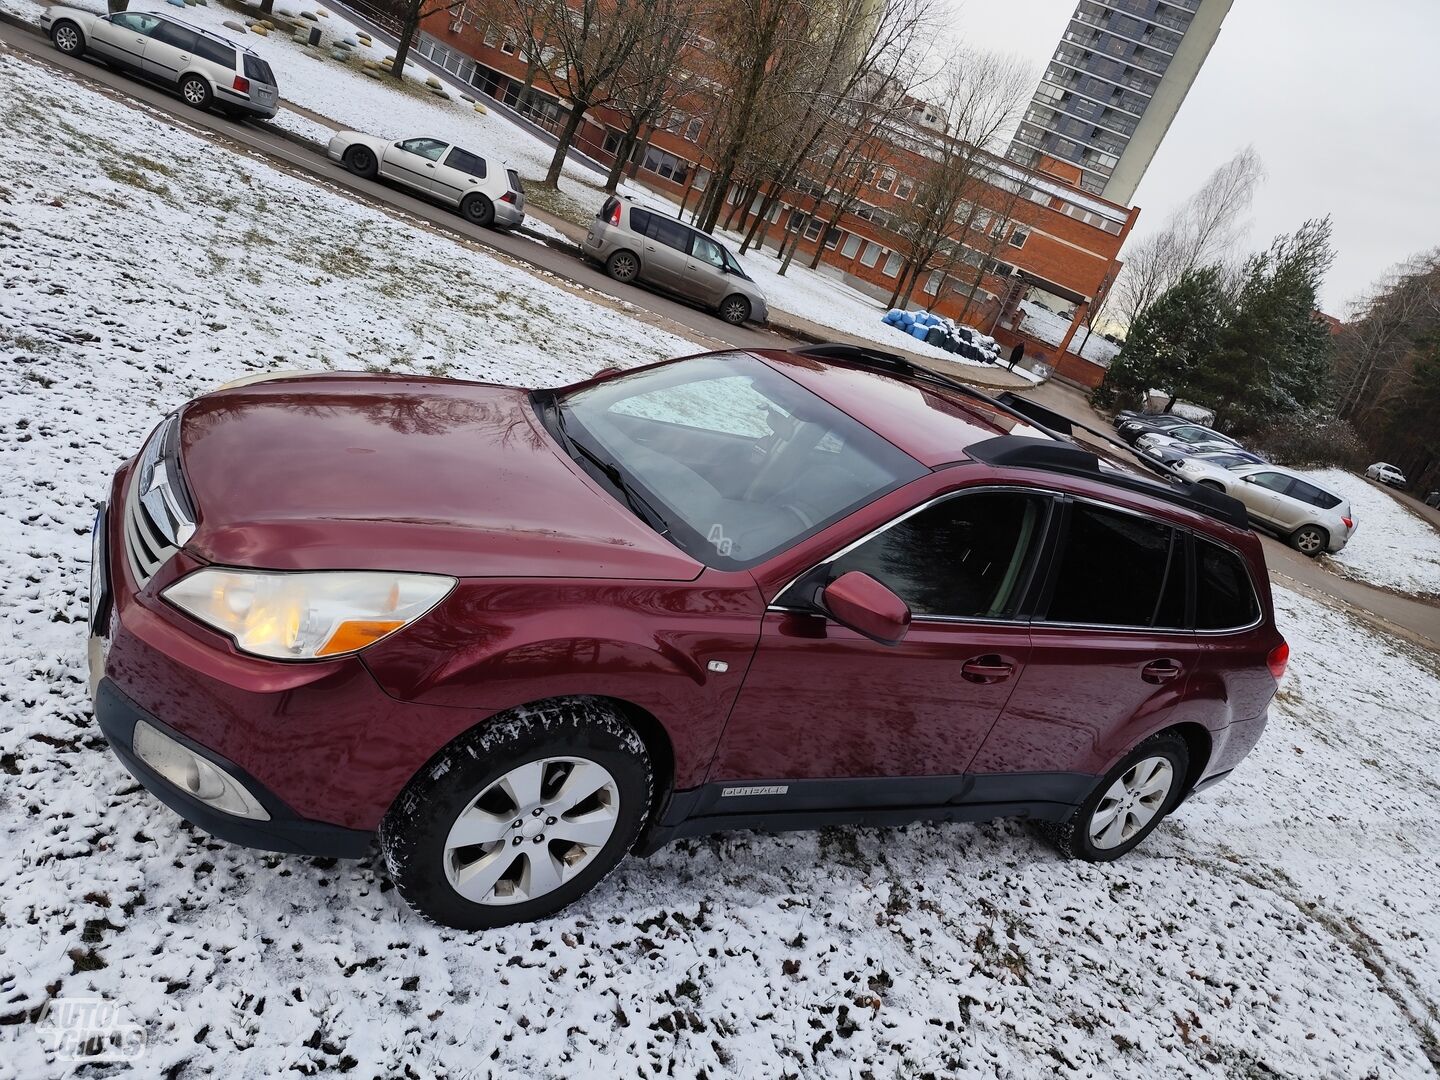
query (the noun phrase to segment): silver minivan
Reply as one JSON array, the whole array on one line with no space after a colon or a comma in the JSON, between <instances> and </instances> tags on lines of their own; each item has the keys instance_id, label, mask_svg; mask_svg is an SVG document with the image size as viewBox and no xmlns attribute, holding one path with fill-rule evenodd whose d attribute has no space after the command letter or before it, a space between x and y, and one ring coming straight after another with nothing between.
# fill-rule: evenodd
<instances>
[{"instance_id":1,"label":"silver minivan","mask_svg":"<svg viewBox=\"0 0 1440 1080\"><path fill-rule=\"evenodd\" d=\"M278 107L278 86L269 64L247 48L210 31L190 25L155 11L124 11L107 14L56 5L42 10L40 24L60 52L73 56L88 54L173 87L189 105L203 109L214 106L227 114L274 118Z\"/></svg>"},{"instance_id":2,"label":"silver minivan","mask_svg":"<svg viewBox=\"0 0 1440 1080\"><path fill-rule=\"evenodd\" d=\"M737 326L751 320L762 324L768 320L768 307L762 293L731 252L716 239L669 216L634 205L630 200L613 196L606 201L592 223L581 251L586 259L602 265L613 279L623 282L639 281L693 300L715 311L722 320Z\"/></svg>"}]
</instances>

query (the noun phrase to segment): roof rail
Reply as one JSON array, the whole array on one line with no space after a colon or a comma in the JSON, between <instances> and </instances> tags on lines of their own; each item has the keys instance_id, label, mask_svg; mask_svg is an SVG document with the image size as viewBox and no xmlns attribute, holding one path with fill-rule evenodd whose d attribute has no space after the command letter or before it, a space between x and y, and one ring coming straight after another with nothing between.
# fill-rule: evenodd
<instances>
[{"instance_id":1,"label":"roof rail","mask_svg":"<svg viewBox=\"0 0 1440 1080\"><path fill-rule=\"evenodd\" d=\"M1001 435L967 446L966 452L970 457L995 466L1035 469L1088 479L1175 504L1243 529L1252 528L1244 504L1231 496L1201 485L1187 484L1183 487L1162 483L1140 475L1101 469L1098 456L1074 445L1060 444L1027 436Z\"/></svg>"},{"instance_id":2,"label":"roof rail","mask_svg":"<svg viewBox=\"0 0 1440 1080\"><path fill-rule=\"evenodd\" d=\"M1208 487L1182 480L1102 431L1007 391L992 397L959 380L882 349L839 343L802 346L791 352L819 359L830 359L939 385L988 405L1045 432L1053 441L1013 435L999 436L968 446L967 455L994 465L1034 468L1086 478L1163 499L1244 529L1252 528L1244 505L1232 497ZM1161 479L1129 474L1114 469L1102 470L1098 456L1075 443L1074 430L1083 430L1125 453Z\"/></svg>"}]
</instances>

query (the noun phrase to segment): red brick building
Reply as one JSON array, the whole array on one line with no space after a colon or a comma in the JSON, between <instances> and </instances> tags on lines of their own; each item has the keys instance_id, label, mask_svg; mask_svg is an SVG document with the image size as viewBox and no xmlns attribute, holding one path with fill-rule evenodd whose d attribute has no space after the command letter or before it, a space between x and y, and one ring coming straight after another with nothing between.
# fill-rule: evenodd
<instances>
[{"instance_id":1,"label":"red brick building","mask_svg":"<svg viewBox=\"0 0 1440 1080\"><path fill-rule=\"evenodd\" d=\"M993 334L1007 349L1018 341L1053 364L1057 376L1088 386L1099 385L1105 368L1076 355L1089 310L1107 292L1120 267L1119 253L1138 216L1138 209L1123 207L1080 190L1077 167L1048 159L1036 171L996 157L990 161L991 179L955 227L944 263L918 276L908 305L929 308ZM858 205L827 229L827 221L810 215L816 201L801 190L786 190L769 212L764 234L768 246L776 250L795 229L803 232L795 263L807 266L821 247L820 270L883 299L892 293L903 265L902 244L894 228L903 203L913 198L926 161L919 147L938 136L926 128L923 102L917 102L912 138L898 139L886 149L888 166L876 169L863 188ZM427 19L414 47L423 56L507 107L516 108L527 72L517 32L485 21L468 3L457 18L449 9ZM709 128L703 104L681 101L661 126L645 133L624 174L687 207L696 205L711 179L706 144ZM612 165L628 120L602 106L589 113L577 133L575 147L605 167ZM557 129L568 107L542 65L535 74L526 117L551 131ZM1070 319L1059 341L1048 323L1043 338L1027 333L1019 303L1028 298ZM744 197L738 185L728 192L721 222L741 216L735 202ZM743 215L747 224L760 207L758 198Z\"/></svg>"}]
</instances>

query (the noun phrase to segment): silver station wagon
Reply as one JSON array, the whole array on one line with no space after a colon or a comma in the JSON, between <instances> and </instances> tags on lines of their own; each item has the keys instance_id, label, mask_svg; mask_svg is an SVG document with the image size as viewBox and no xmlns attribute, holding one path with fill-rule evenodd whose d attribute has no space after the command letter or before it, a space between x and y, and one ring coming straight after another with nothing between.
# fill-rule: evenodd
<instances>
[{"instance_id":1,"label":"silver station wagon","mask_svg":"<svg viewBox=\"0 0 1440 1080\"><path fill-rule=\"evenodd\" d=\"M211 31L196 27L155 11L122 11L106 15L71 7L57 6L44 9L39 22L59 52L72 56L88 54L174 88L187 103L202 110L214 107L232 116L249 115L267 119L275 117L278 106L278 87L269 63L247 48Z\"/></svg>"},{"instance_id":2,"label":"silver station wagon","mask_svg":"<svg viewBox=\"0 0 1440 1080\"><path fill-rule=\"evenodd\" d=\"M641 282L703 304L727 322L737 326L751 320L763 324L768 318L768 308L763 294L730 251L715 238L664 214L636 206L626 199L613 196L606 201L592 223L581 251L585 259L602 265L613 279L623 282Z\"/></svg>"}]
</instances>

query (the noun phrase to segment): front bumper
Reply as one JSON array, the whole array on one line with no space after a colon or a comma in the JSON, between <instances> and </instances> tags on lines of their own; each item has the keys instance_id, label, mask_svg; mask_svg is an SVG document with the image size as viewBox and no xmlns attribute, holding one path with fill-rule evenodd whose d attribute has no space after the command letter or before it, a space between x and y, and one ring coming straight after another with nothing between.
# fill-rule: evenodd
<instances>
[{"instance_id":1,"label":"front bumper","mask_svg":"<svg viewBox=\"0 0 1440 1080\"><path fill-rule=\"evenodd\" d=\"M373 833L303 819L257 780L231 762L184 736L135 704L108 678L100 680L93 707L97 722L115 754L139 783L170 809L199 828L220 840L269 851L342 858L360 858L370 850ZM135 723L142 720L206 759L244 786L269 813L269 821L238 817L213 808L161 777L135 755L132 747Z\"/></svg>"}]
</instances>

